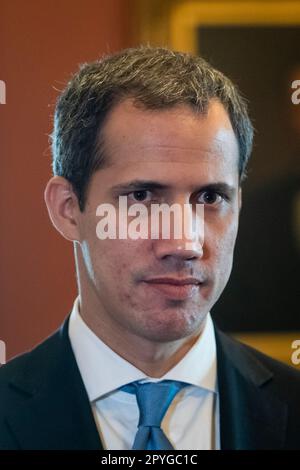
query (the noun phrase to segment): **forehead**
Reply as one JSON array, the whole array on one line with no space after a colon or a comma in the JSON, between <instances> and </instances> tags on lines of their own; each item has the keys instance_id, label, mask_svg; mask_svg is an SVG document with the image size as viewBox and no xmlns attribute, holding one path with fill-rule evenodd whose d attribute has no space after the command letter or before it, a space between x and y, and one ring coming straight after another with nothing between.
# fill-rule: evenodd
<instances>
[{"instance_id":1,"label":"forehead","mask_svg":"<svg viewBox=\"0 0 300 470\"><path fill-rule=\"evenodd\" d=\"M103 128L101 139L104 144L104 151L109 167L119 174L131 172L137 173L142 170L152 173L167 170L171 174L180 173L181 177L187 172L203 170L238 173L238 144L228 114L220 102L212 100L205 114L196 113L193 109L186 105L178 105L169 109L157 110L150 110L135 106L132 101L128 99L116 105L110 113Z\"/></svg>"}]
</instances>

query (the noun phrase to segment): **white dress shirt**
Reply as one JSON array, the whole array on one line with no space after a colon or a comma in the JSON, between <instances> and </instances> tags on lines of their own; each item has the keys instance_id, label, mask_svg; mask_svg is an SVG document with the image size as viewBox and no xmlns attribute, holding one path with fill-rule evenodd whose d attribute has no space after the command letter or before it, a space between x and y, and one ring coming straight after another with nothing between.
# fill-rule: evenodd
<instances>
[{"instance_id":1,"label":"white dress shirt","mask_svg":"<svg viewBox=\"0 0 300 470\"><path fill-rule=\"evenodd\" d=\"M139 416L139 411L135 395L117 389L132 381L155 382L163 380L173 380L185 382L191 384L182 389L176 396L170 406L162 422L161 427L176 450L207 450L220 448L219 423L219 403L217 385L216 346L213 324L209 313L202 334L193 346L179 362L161 378L151 378L116 353L95 335L80 316L80 304L78 296L74 303L69 324L69 335L72 347L92 408L95 420L104 449L115 450L126 450L131 449L136 435Z\"/></svg>"}]
</instances>

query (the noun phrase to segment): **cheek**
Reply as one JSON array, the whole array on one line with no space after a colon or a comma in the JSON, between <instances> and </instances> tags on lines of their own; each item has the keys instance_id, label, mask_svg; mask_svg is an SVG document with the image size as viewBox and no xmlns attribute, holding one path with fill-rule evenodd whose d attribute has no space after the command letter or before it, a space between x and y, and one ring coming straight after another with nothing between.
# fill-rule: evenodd
<instances>
[{"instance_id":1,"label":"cheek","mask_svg":"<svg viewBox=\"0 0 300 470\"><path fill-rule=\"evenodd\" d=\"M141 253L142 247L140 247L138 241L128 242L128 240L95 240L91 246L90 252L90 256L94 269L95 276L100 284L108 285L110 282L120 290L124 287L129 285L132 279L132 273L142 255Z\"/></svg>"},{"instance_id":2,"label":"cheek","mask_svg":"<svg viewBox=\"0 0 300 470\"><path fill-rule=\"evenodd\" d=\"M107 240L100 243L95 257L94 276L96 288L100 295L105 301L107 307L113 310L122 308L134 311L141 308L136 295L136 286L134 282L134 273L136 268L144 257L144 247L140 245L138 241L129 242L125 240Z\"/></svg>"},{"instance_id":3,"label":"cheek","mask_svg":"<svg viewBox=\"0 0 300 470\"><path fill-rule=\"evenodd\" d=\"M234 213L231 216L214 224L207 228L205 241L207 245L207 257L211 258L211 262L217 266L223 271L231 270L231 267L234 249L238 228L238 218Z\"/></svg>"},{"instance_id":4,"label":"cheek","mask_svg":"<svg viewBox=\"0 0 300 470\"><path fill-rule=\"evenodd\" d=\"M110 297L119 302L122 297L122 301L128 300L133 294L135 287L133 279L133 275L135 271L139 266L144 264L149 257L149 249L148 240L127 240L109 239L101 240L97 237L96 228L98 220L91 216L89 219L84 221L82 233L82 241L81 245L83 258L82 262L88 279L105 298Z\"/></svg>"},{"instance_id":5,"label":"cheek","mask_svg":"<svg viewBox=\"0 0 300 470\"><path fill-rule=\"evenodd\" d=\"M225 282L227 282L231 273L233 261L233 256L237 231L237 224L235 224L226 232L224 237L223 237L218 245L218 254L217 254L219 261L219 268L220 274L224 279Z\"/></svg>"}]
</instances>

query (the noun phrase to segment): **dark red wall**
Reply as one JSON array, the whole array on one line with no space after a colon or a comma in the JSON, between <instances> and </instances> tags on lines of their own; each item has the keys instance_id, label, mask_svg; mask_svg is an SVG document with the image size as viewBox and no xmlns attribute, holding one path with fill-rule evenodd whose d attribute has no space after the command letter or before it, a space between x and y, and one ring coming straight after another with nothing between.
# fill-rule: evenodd
<instances>
[{"instance_id":1,"label":"dark red wall","mask_svg":"<svg viewBox=\"0 0 300 470\"><path fill-rule=\"evenodd\" d=\"M133 12L130 0L42 0L0 0L0 79L6 82L6 105L0 105L0 329L0 338L6 342L7 359L31 347L55 330L71 309L76 290L72 245L61 237L51 226L43 199L44 187L51 174L48 135L51 129L51 118L58 89L62 89L70 74L77 69L79 63L96 59L104 52L114 51L132 45L131 25Z\"/></svg>"}]
</instances>

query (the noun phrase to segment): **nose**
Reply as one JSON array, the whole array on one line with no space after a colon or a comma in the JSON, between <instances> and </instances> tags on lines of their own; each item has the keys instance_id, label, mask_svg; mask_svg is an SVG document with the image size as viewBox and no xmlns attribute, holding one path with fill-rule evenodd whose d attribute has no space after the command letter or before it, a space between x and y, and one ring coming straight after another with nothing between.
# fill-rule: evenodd
<instances>
[{"instance_id":1,"label":"nose","mask_svg":"<svg viewBox=\"0 0 300 470\"><path fill-rule=\"evenodd\" d=\"M154 243L154 252L156 257L160 259L171 258L175 258L183 260L192 260L201 259L203 255L203 249L201 245L197 243L191 242L185 243L179 240L159 240Z\"/></svg>"},{"instance_id":2,"label":"nose","mask_svg":"<svg viewBox=\"0 0 300 470\"><path fill-rule=\"evenodd\" d=\"M156 240L153 240L153 250L155 255L158 259L171 258L175 258L183 260L195 260L203 257L204 232L204 210L203 205L198 205L196 211L191 204L177 205L180 206L181 214L174 211L173 224L170 224L170 232L168 237L165 237L165 233L162 233L161 226L159 232L160 237Z\"/></svg>"}]
</instances>

